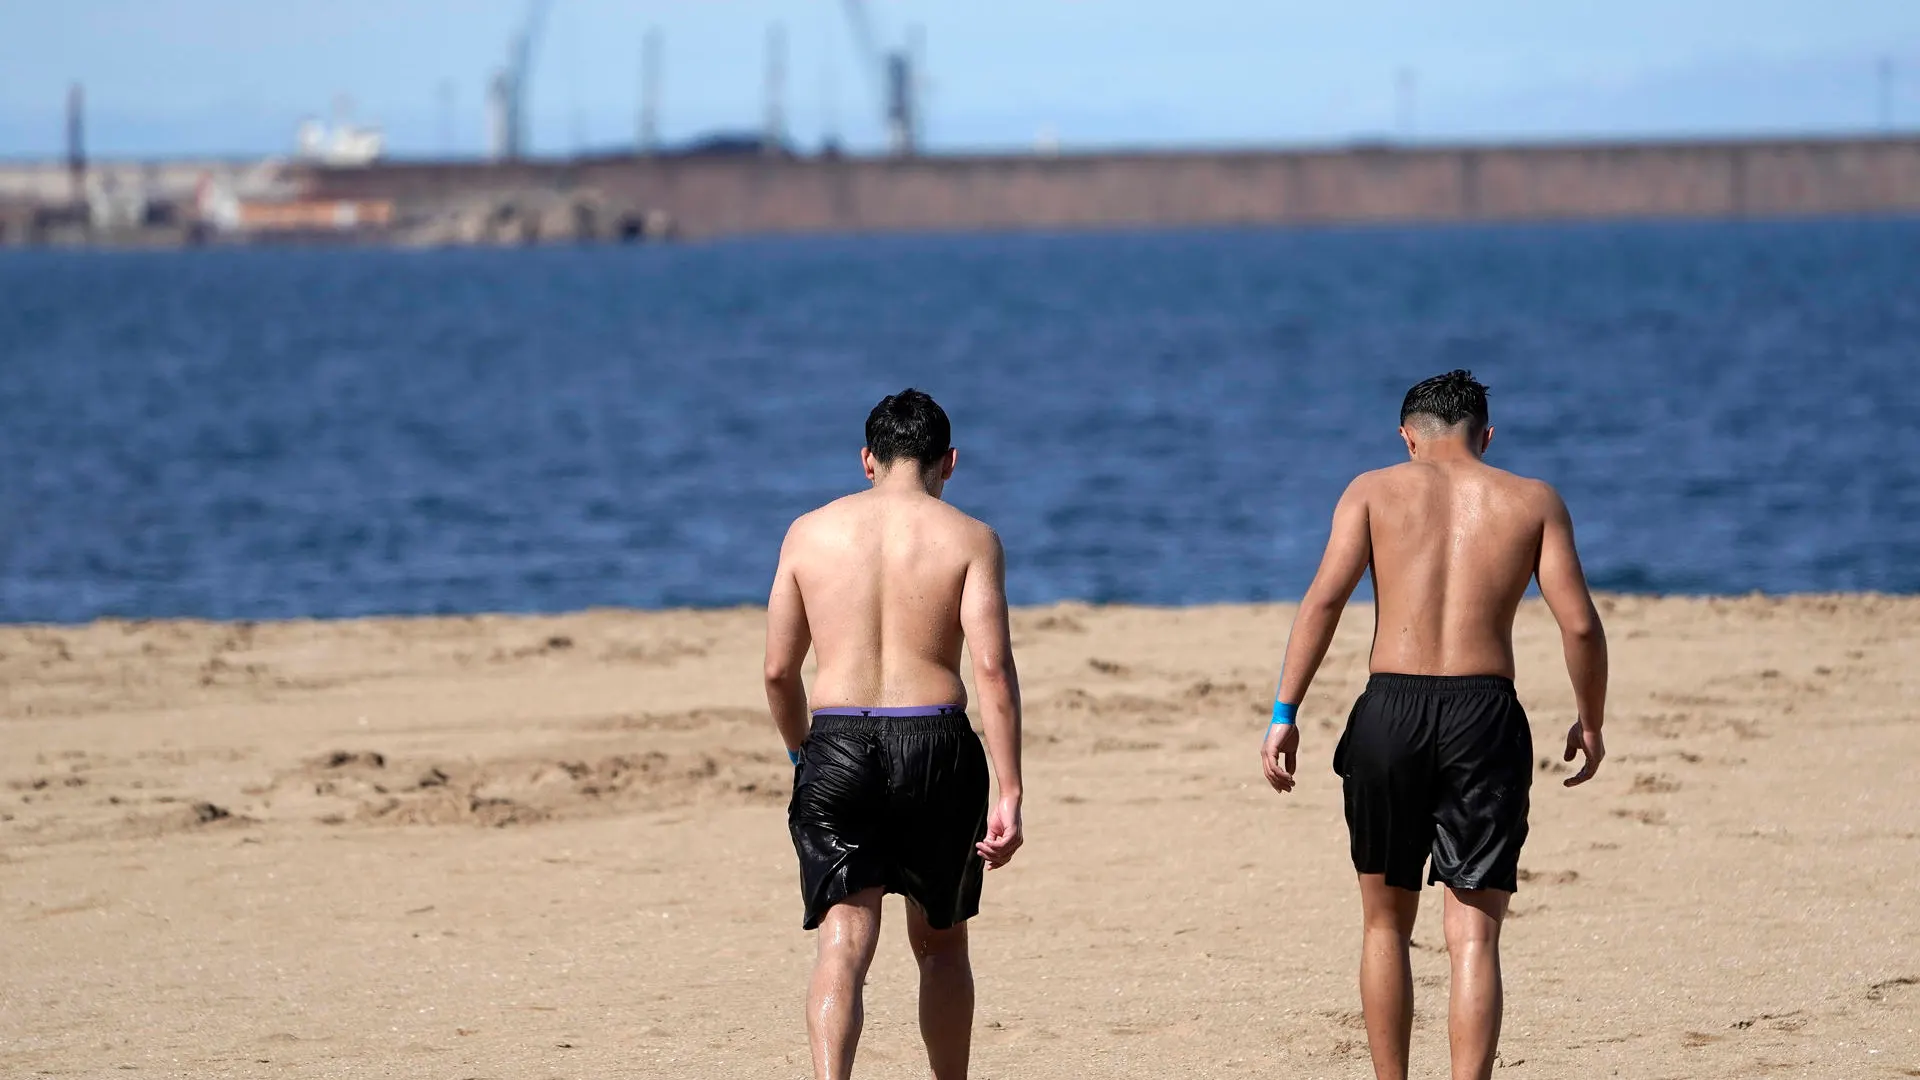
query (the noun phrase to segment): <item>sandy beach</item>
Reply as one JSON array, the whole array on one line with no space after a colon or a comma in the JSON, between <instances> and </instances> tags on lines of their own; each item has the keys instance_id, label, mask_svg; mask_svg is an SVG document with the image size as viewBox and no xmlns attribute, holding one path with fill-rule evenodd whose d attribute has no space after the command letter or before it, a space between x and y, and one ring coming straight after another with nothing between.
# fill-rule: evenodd
<instances>
[{"instance_id":1,"label":"sandy beach","mask_svg":"<svg viewBox=\"0 0 1920 1080\"><path fill-rule=\"evenodd\" d=\"M806 1069L800 997L811 957L783 813L791 775L761 699L758 610L253 624L156 622L0 630L0 1076L801 1077ZM1539 760L1530 840L1505 944L1509 997L1501 1064L1517 1077L1920 1077L1920 598L1846 597L1602 600L1615 657L1608 762L1594 784L1569 792L1558 756L1572 705L1551 620L1536 602L1522 609L1519 682ZM1064 606L1016 611L1015 638L1027 701L1029 843L1011 868L992 874L974 936L979 985L975 1074L985 1077L1370 1076L1353 977L1360 934L1331 747L1364 676L1370 613L1351 613L1304 711L1303 785L1285 800L1261 784L1255 755L1291 610L1286 605L1159 609ZM869 990L861 1076L922 1076L898 898ZM1431 889L1416 934L1416 1072L1443 1076L1446 959Z\"/></svg>"}]
</instances>

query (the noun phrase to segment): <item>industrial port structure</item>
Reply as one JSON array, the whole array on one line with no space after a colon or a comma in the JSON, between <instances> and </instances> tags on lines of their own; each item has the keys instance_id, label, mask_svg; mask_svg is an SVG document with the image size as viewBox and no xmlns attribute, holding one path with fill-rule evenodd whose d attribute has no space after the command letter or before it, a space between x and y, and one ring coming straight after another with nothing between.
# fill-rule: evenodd
<instances>
[{"instance_id":1,"label":"industrial port structure","mask_svg":"<svg viewBox=\"0 0 1920 1080\"><path fill-rule=\"evenodd\" d=\"M1920 137L1898 136L1454 145L1384 141L1295 149L939 155L920 152L919 34L909 30L905 48L884 47L862 0L842 1L888 140L884 154L850 157L831 144L812 157L794 152L784 135L785 35L777 26L768 34L765 120L760 131L665 148L657 140L661 49L658 32L649 32L642 53L642 100L631 152L546 160L530 158L526 92L550 0L532 0L488 92L490 153L485 161L388 161L375 128L303 126L300 156L260 162L89 163L83 148L82 92L75 86L68 103L69 151L65 162L0 167L0 244L257 242L321 237L418 245L624 241L759 234L928 230L1284 226L1338 223L1491 222L1586 219L1802 217L1920 213Z\"/></svg>"},{"instance_id":2,"label":"industrial port structure","mask_svg":"<svg viewBox=\"0 0 1920 1080\"><path fill-rule=\"evenodd\" d=\"M85 234L72 216L44 217L46 201L0 202L0 243L66 242L124 242L146 221L179 242L329 236L415 245L625 241L787 233L1322 225L1337 223L1440 223L1604 219L1817 217L1920 214L1920 137L1416 147L1386 145L1270 151L812 158L754 154L606 157L557 161L376 163L350 168L322 164L110 166L183 193L181 206L163 213L128 207L117 220L127 228ZM64 166L0 167L0 189L66 190ZM237 199L211 176L265 195Z\"/></svg>"},{"instance_id":3,"label":"industrial port structure","mask_svg":"<svg viewBox=\"0 0 1920 1080\"><path fill-rule=\"evenodd\" d=\"M863 158L759 156L609 158L511 165L391 164L352 170L313 168L296 171L296 183L313 198L343 200L392 199L401 220L428 221L437 212L480 214L471 236L498 239L631 239L658 234L699 237L770 233L1305 225L1339 223L1531 221L1581 219L1797 217L1920 213L1920 138L1834 138L1797 140L1451 146L1373 145L1301 150Z\"/></svg>"}]
</instances>

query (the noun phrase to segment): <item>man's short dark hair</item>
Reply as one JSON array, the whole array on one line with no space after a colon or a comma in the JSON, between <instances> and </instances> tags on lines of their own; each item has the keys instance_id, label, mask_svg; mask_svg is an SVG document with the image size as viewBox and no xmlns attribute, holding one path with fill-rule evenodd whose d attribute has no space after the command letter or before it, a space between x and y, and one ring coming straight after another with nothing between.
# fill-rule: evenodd
<instances>
[{"instance_id":1,"label":"man's short dark hair","mask_svg":"<svg viewBox=\"0 0 1920 1080\"><path fill-rule=\"evenodd\" d=\"M1487 387L1473 378L1469 370L1458 369L1424 380L1411 388L1404 399L1400 415L1401 424L1405 425L1415 418L1432 418L1442 426L1450 428L1468 421L1472 431L1484 430L1488 423Z\"/></svg>"},{"instance_id":2,"label":"man's short dark hair","mask_svg":"<svg viewBox=\"0 0 1920 1080\"><path fill-rule=\"evenodd\" d=\"M937 464L950 448L951 429L947 413L927 394L912 387L884 398L870 412L865 428L866 446L880 464L889 464L910 458L923 468Z\"/></svg>"}]
</instances>

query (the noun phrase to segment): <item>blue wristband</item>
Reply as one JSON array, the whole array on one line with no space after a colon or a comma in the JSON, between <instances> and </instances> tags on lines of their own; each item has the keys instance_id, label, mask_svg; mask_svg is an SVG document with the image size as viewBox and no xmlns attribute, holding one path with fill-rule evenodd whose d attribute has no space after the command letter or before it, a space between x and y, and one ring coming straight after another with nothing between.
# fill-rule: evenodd
<instances>
[{"instance_id":1,"label":"blue wristband","mask_svg":"<svg viewBox=\"0 0 1920 1080\"><path fill-rule=\"evenodd\" d=\"M799 764L800 756L799 751L790 749L788 752L790 763L797 765Z\"/></svg>"},{"instance_id":2,"label":"blue wristband","mask_svg":"<svg viewBox=\"0 0 1920 1080\"><path fill-rule=\"evenodd\" d=\"M1270 727L1274 725L1289 725L1294 724L1298 705L1286 703L1276 700L1274 704Z\"/></svg>"}]
</instances>

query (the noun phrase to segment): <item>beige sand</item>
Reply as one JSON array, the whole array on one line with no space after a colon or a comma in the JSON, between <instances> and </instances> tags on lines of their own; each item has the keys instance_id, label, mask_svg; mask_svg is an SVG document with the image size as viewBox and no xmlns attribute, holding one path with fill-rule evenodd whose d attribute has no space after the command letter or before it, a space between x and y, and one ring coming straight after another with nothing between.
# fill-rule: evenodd
<instances>
[{"instance_id":1,"label":"beige sand","mask_svg":"<svg viewBox=\"0 0 1920 1080\"><path fill-rule=\"evenodd\" d=\"M760 703L760 614L747 611L248 625L155 623L0 632L0 1076L785 1077L805 1072L800 997L810 958L782 811L790 773ZM1593 786L1563 791L1558 751L1571 706L1552 625L1536 605L1520 619L1521 684L1541 761L1532 832L1506 945L1510 995L1502 1063L1520 1077L1920 1076L1920 599L1606 600L1616 661L1609 762ZM1155 610L1066 606L1015 614L1029 717L1029 843L1012 868L992 875L976 935L980 1077L1369 1076L1353 981L1358 918L1329 751L1363 675L1369 615L1350 616L1305 713L1304 785L1285 801L1260 784L1255 753L1290 612L1285 606ZM921 1076L898 899L872 983L862 1076ZM1418 1073L1442 1075L1445 955L1431 889L1416 938Z\"/></svg>"}]
</instances>

